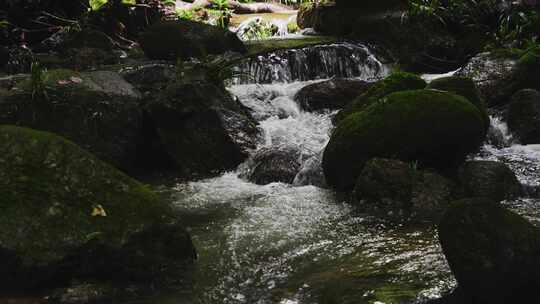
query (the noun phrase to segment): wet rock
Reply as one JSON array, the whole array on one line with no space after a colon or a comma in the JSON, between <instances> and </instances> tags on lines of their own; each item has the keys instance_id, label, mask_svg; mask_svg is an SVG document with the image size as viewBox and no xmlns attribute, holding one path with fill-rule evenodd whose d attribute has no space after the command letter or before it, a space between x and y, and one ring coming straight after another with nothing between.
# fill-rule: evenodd
<instances>
[{"instance_id":1,"label":"wet rock","mask_svg":"<svg viewBox=\"0 0 540 304\"><path fill-rule=\"evenodd\" d=\"M375 158L367 162L356 183L353 193L353 199L356 205L365 210L386 217L398 220L406 220L411 218L423 220L435 220L443 214L452 199L453 182L435 173L418 169L412 164L396 160Z\"/></svg>"},{"instance_id":2,"label":"wet rock","mask_svg":"<svg viewBox=\"0 0 540 304\"><path fill-rule=\"evenodd\" d=\"M489 53L480 53L474 57L454 75L459 76L470 77L476 84L482 97L489 107L491 106L507 102L508 97L513 93L508 91L507 86L508 82L512 79L516 66L517 60L511 56L506 56Z\"/></svg>"},{"instance_id":3,"label":"wet rock","mask_svg":"<svg viewBox=\"0 0 540 304\"><path fill-rule=\"evenodd\" d=\"M65 286L67 282L84 279L110 282L117 284L160 282L168 275L179 273L177 265L189 266L195 257L195 251L189 235L178 223L171 208L146 187L106 164L74 144L54 134L11 126L0 126L0 186L3 191L0 202L3 211L0 215L0 254L2 261L0 284L2 290L11 292L21 290L28 292L36 288Z\"/></svg>"},{"instance_id":4,"label":"wet rock","mask_svg":"<svg viewBox=\"0 0 540 304\"><path fill-rule=\"evenodd\" d=\"M138 98L139 92L114 72L105 72L80 73L68 70L52 70L46 73L45 87L47 95L32 99L31 81L24 81L18 85L18 90L11 90L0 105L0 124L13 124L56 133L65 137L117 167L130 173L138 171L137 156L137 148L141 140L143 111Z\"/></svg>"},{"instance_id":5,"label":"wet rock","mask_svg":"<svg viewBox=\"0 0 540 304\"><path fill-rule=\"evenodd\" d=\"M463 97L446 92L431 90L416 90L393 93L381 99L361 112L350 115L337 125L325 150L323 158L323 167L327 181L333 187L340 190L352 189L366 162L375 157L386 158L394 158L409 162L418 162L419 166L441 169L456 169L468 154L477 150L485 138L484 121L479 110Z\"/></svg>"},{"instance_id":6,"label":"wet rock","mask_svg":"<svg viewBox=\"0 0 540 304\"><path fill-rule=\"evenodd\" d=\"M404 72L394 72L394 73L373 85L365 92L361 94L336 115L333 119L334 124L338 123L349 115L363 110L373 103L389 94L401 91L410 90L422 89L426 87L427 83L417 75Z\"/></svg>"},{"instance_id":7,"label":"wet rock","mask_svg":"<svg viewBox=\"0 0 540 304\"><path fill-rule=\"evenodd\" d=\"M514 133L522 144L536 144L540 143L540 92L530 89L526 89L520 91L513 95L508 109L507 120L509 129Z\"/></svg>"},{"instance_id":8,"label":"wet rock","mask_svg":"<svg viewBox=\"0 0 540 304\"><path fill-rule=\"evenodd\" d=\"M522 188L517 178L510 168L503 163L491 161L469 161L462 165L458 171L458 179L463 189L462 197L484 197L498 202L519 197L522 193Z\"/></svg>"},{"instance_id":9,"label":"wet rock","mask_svg":"<svg viewBox=\"0 0 540 304\"><path fill-rule=\"evenodd\" d=\"M294 98L299 104L303 110L308 111L335 110L342 108L351 102L357 97L369 89L371 84L365 81L339 78L329 80L309 85L303 88L296 94Z\"/></svg>"},{"instance_id":10,"label":"wet rock","mask_svg":"<svg viewBox=\"0 0 540 304\"><path fill-rule=\"evenodd\" d=\"M148 107L148 114L153 123L159 139L179 172L186 176L209 176L227 170L232 170L247 158L249 150L255 148L259 133L257 124L244 107L225 90L210 83L180 83L169 86L159 99L150 103Z\"/></svg>"},{"instance_id":11,"label":"wet rock","mask_svg":"<svg viewBox=\"0 0 540 304\"><path fill-rule=\"evenodd\" d=\"M439 239L451 269L461 289L472 299L472 303L489 304L495 304L529 302L536 297L536 292L540 286L540 278L538 271L540 265L537 258L540 253L539 233L538 229L522 217L505 209L494 201L487 199L468 199L454 203L443 218L439 226Z\"/></svg>"},{"instance_id":12,"label":"wet rock","mask_svg":"<svg viewBox=\"0 0 540 304\"><path fill-rule=\"evenodd\" d=\"M448 77L439 78L434 80L428 85L427 89L435 89L450 92L464 97L470 102L477 107L484 117L486 133L488 131L490 124L490 119L486 109L485 101L480 97L480 94L475 84L471 78L464 77L458 76L452 76Z\"/></svg>"},{"instance_id":13,"label":"wet rock","mask_svg":"<svg viewBox=\"0 0 540 304\"><path fill-rule=\"evenodd\" d=\"M233 33L227 30L201 23L187 20L180 20L176 21L167 21L156 24L147 29L141 36L140 43L147 57L151 59L157 59L174 60L178 58L185 60L191 58L201 58L207 55L216 55L231 52L246 53L247 49L238 37Z\"/></svg>"},{"instance_id":14,"label":"wet rock","mask_svg":"<svg viewBox=\"0 0 540 304\"><path fill-rule=\"evenodd\" d=\"M255 184L264 185L277 182L292 184L294 179L300 168L299 153L292 149L276 149L267 148L258 150L250 162L252 163L247 173L244 174L247 179Z\"/></svg>"}]
</instances>

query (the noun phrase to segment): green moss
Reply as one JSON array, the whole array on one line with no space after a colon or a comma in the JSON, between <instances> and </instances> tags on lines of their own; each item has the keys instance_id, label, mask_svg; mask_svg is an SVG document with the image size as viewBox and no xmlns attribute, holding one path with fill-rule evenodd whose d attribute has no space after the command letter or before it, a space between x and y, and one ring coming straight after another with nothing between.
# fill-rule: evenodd
<instances>
[{"instance_id":1,"label":"green moss","mask_svg":"<svg viewBox=\"0 0 540 304\"><path fill-rule=\"evenodd\" d=\"M394 93L382 98L361 112L352 114L338 124L324 152L323 165L325 175L329 184L340 190L351 189L358 175L368 160L375 157L396 158L405 161L417 161L424 166L439 168L454 168L470 153L475 151L484 139L484 121L480 111L463 97L446 92L431 90L415 90Z\"/></svg>"},{"instance_id":2,"label":"green moss","mask_svg":"<svg viewBox=\"0 0 540 304\"><path fill-rule=\"evenodd\" d=\"M484 100L480 96L478 89L472 79L467 77L454 76L450 76L433 80L428 86L429 89L435 89L450 92L464 97L479 109L482 114L484 118L485 129L487 133L490 123L490 119L486 109L486 105Z\"/></svg>"},{"instance_id":3,"label":"green moss","mask_svg":"<svg viewBox=\"0 0 540 304\"><path fill-rule=\"evenodd\" d=\"M65 257L70 251L80 247L90 240L98 240L113 248L120 248L130 235L160 221L171 214L168 206L160 201L157 196L146 187L106 164L74 144L54 134L11 126L0 126L0 187L2 191L0 198L0 242L4 248L12 250L25 259L27 266L54 263ZM94 208L103 208L107 216L93 216Z\"/></svg>"},{"instance_id":4,"label":"green moss","mask_svg":"<svg viewBox=\"0 0 540 304\"><path fill-rule=\"evenodd\" d=\"M540 46L537 46L530 49L522 56L520 58L517 63L516 79L517 86L516 91L520 89L527 88L540 89L540 80L538 71L540 70Z\"/></svg>"},{"instance_id":5,"label":"green moss","mask_svg":"<svg viewBox=\"0 0 540 304\"><path fill-rule=\"evenodd\" d=\"M383 80L378 82L374 85L366 92L360 96L348 106L338 113L334 119L336 123L342 120L351 114L361 111L381 98L389 94L400 91L422 89L426 87L427 83L417 75L405 72L395 72Z\"/></svg>"},{"instance_id":6,"label":"green moss","mask_svg":"<svg viewBox=\"0 0 540 304\"><path fill-rule=\"evenodd\" d=\"M267 53L282 49L290 49L301 48L315 45L328 44L333 43L338 41L338 39L333 37L323 36L309 36L309 37L286 39L255 40L246 42L246 45L248 49L248 56L255 56L255 55Z\"/></svg>"}]
</instances>

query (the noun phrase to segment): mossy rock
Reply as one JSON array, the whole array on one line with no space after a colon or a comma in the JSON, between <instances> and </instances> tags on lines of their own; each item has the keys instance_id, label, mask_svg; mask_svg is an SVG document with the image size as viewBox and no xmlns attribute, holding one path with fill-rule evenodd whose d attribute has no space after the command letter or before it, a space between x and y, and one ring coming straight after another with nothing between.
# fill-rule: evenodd
<instances>
[{"instance_id":1,"label":"mossy rock","mask_svg":"<svg viewBox=\"0 0 540 304\"><path fill-rule=\"evenodd\" d=\"M415 165L397 160L375 158L367 162L356 183L353 194L354 202L364 210L389 219L401 221L415 220L428 221L435 221L443 214L452 199L453 182L435 173L418 169Z\"/></svg>"},{"instance_id":2,"label":"mossy rock","mask_svg":"<svg viewBox=\"0 0 540 304\"><path fill-rule=\"evenodd\" d=\"M458 173L458 179L462 188L462 197L481 197L488 198L497 202L510 199L514 199L518 197L522 194L522 187L516 176L508 166L503 163L491 161L468 161L459 168Z\"/></svg>"},{"instance_id":3,"label":"mossy rock","mask_svg":"<svg viewBox=\"0 0 540 304\"><path fill-rule=\"evenodd\" d=\"M371 87L372 83L360 80L356 80L339 78L338 78L316 83L303 87L294 97L295 101L299 104L302 109L306 111L320 111L341 109L353 101L360 94L367 91Z\"/></svg>"},{"instance_id":4,"label":"mossy rock","mask_svg":"<svg viewBox=\"0 0 540 304\"><path fill-rule=\"evenodd\" d=\"M540 144L540 92L530 89L525 89L520 91L519 91L512 96L508 109L507 116L508 127L517 137L523 144Z\"/></svg>"},{"instance_id":5,"label":"mossy rock","mask_svg":"<svg viewBox=\"0 0 540 304\"><path fill-rule=\"evenodd\" d=\"M0 105L0 124L9 124L33 128L58 134L76 143L105 161L129 173L133 173L139 170L137 155L138 146L142 141L142 129L143 111L137 90L116 73L101 71L82 73L65 69L46 71L43 83L47 97L42 94L36 94L32 98L31 84L29 80L18 83L18 90L11 90L9 94Z\"/></svg>"},{"instance_id":6,"label":"mossy rock","mask_svg":"<svg viewBox=\"0 0 540 304\"><path fill-rule=\"evenodd\" d=\"M165 233L165 228L155 228L164 224L177 222L170 207L145 186L123 174L67 140L51 133L5 125L0 127L0 187L3 191L0 197L0 255L9 259L4 259L0 278L2 290L25 289L62 284L76 278L102 278L128 280L146 272L149 277L156 274L154 270L163 267L162 260L171 259L175 262L184 262L194 258L194 249L188 234L181 228L177 226L174 234ZM176 240L178 252L159 255L161 243L172 239ZM152 245L145 245L140 238L150 231L157 231L147 239Z\"/></svg>"},{"instance_id":7,"label":"mossy rock","mask_svg":"<svg viewBox=\"0 0 540 304\"><path fill-rule=\"evenodd\" d=\"M351 103L347 106L334 117L333 122L336 124L351 114L361 111L381 98L389 94L401 91L422 89L426 87L427 83L417 75L405 72L394 72L394 73L371 86L369 90L359 96Z\"/></svg>"},{"instance_id":8,"label":"mossy rock","mask_svg":"<svg viewBox=\"0 0 540 304\"><path fill-rule=\"evenodd\" d=\"M451 76L449 77L445 77L433 80L428 86L427 88L432 89L447 91L464 97L474 105L477 107L484 117L485 125L486 133L489 128L490 124L490 119L486 109L486 105L484 101L481 97L478 89L472 79L467 77L455 76Z\"/></svg>"},{"instance_id":9,"label":"mossy rock","mask_svg":"<svg viewBox=\"0 0 540 304\"><path fill-rule=\"evenodd\" d=\"M404 161L417 162L421 165L445 170L457 168L467 155L477 150L485 137L483 117L478 109L463 97L451 93L432 90L414 90L394 93L387 96L362 111L349 116L337 125L325 150L323 158L323 166L327 182L338 190L350 190L367 161L375 157L400 159Z\"/></svg>"},{"instance_id":10,"label":"mossy rock","mask_svg":"<svg viewBox=\"0 0 540 304\"><path fill-rule=\"evenodd\" d=\"M229 51L243 53L247 52L246 47L236 34L224 29L202 23L186 20L160 22L151 26L145 32L141 34L140 41L141 46L147 57L154 59L175 60L178 58L185 60L191 58L202 58L208 55L216 55L223 54Z\"/></svg>"},{"instance_id":11,"label":"mossy rock","mask_svg":"<svg viewBox=\"0 0 540 304\"><path fill-rule=\"evenodd\" d=\"M537 291L540 286L539 264L538 257L540 250L540 235L538 229L522 217L506 209L494 201L487 199L467 199L458 202L454 202L443 218L439 226L439 237L442 248L460 288L477 303L489 303L498 304L528 302L537 297Z\"/></svg>"}]
</instances>

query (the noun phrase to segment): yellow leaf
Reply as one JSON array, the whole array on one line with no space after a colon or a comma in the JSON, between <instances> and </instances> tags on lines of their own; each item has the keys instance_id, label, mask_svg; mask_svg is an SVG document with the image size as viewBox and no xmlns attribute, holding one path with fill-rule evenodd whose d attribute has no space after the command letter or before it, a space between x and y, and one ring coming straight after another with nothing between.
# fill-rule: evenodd
<instances>
[{"instance_id":1,"label":"yellow leaf","mask_svg":"<svg viewBox=\"0 0 540 304\"><path fill-rule=\"evenodd\" d=\"M107 214L104 208L99 204L95 206L94 205L91 215L95 217L97 216L106 217L107 215Z\"/></svg>"}]
</instances>

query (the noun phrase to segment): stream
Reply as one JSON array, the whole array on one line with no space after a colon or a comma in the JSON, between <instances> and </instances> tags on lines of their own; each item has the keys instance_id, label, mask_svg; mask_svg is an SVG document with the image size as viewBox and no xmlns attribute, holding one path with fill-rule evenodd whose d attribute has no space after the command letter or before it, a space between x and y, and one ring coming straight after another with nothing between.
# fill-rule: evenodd
<instances>
[{"instance_id":1,"label":"stream","mask_svg":"<svg viewBox=\"0 0 540 304\"><path fill-rule=\"evenodd\" d=\"M257 149L290 147L298 150L303 167L292 185L277 183L262 186L253 184L239 177L249 163L241 164L238 169L215 178L186 183L159 186L158 190L171 200L180 212L198 250L199 256L193 287L179 295L168 295L159 300L154 299L144 303L209 304L213 303L284 304L410 303L438 297L454 287L455 283L438 242L436 228L428 226L400 226L360 213L332 191L310 185L313 175L320 174L320 155L332 132L331 113L311 113L302 111L294 100L294 95L304 86L335 76L372 80L381 78L389 74L389 68L380 63L367 47L360 45L338 44L330 46L274 53L245 64L242 70L253 75L257 83L238 81L228 88L251 111L265 134ZM540 185L540 146L523 146L513 141L502 119L493 116L492 131L498 134L498 143L488 141L480 153L472 158L502 161L510 166L533 196ZM540 200L531 197L504 203L536 223L540 223ZM319 63L302 70L308 58L319 58Z\"/></svg>"}]
</instances>

